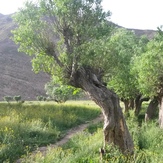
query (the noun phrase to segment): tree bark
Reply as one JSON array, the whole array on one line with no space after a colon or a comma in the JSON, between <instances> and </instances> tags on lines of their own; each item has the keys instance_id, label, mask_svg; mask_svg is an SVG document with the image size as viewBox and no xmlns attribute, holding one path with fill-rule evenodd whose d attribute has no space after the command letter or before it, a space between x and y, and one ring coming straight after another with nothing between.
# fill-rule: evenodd
<instances>
[{"instance_id":1,"label":"tree bark","mask_svg":"<svg viewBox=\"0 0 163 163\"><path fill-rule=\"evenodd\" d=\"M96 75L87 69L83 68L79 68L74 74L73 78L71 78L70 84L76 87L78 87L84 90L91 98L101 109L104 117L104 129L103 127L104 135L104 148L106 144L113 144L119 147L120 149L124 154L129 153L133 153L134 145L133 146L133 141L130 135L123 115L122 110L119 103L119 99L117 95L112 91L106 88L108 87L104 86L100 80L98 80L98 75Z\"/></svg>"},{"instance_id":2,"label":"tree bark","mask_svg":"<svg viewBox=\"0 0 163 163\"><path fill-rule=\"evenodd\" d=\"M161 97L160 102L159 115L159 124L160 128L163 128L163 97Z\"/></svg>"},{"instance_id":3,"label":"tree bark","mask_svg":"<svg viewBox=\"0 0 163 163\"><path fill-rule=\"evenodd\" d=\"M146 122L154 118L155 114L158 104L158 100L155 98L152 100L151 100L148 106L147 110L145 114L145 122Z\"/></svg>"},{"instance_id":4,"label":"tree bark","mask_svg":"<svg viewBox=\"0 0 163 163\"><path fill-rule=\"evenodd\" d=\"M138 95L135 100L135 115L137 116L139 114L141 107L141 102L140 101L141 95Z\"/></svg>"},{"instance_id":5,"label":"tree bark","mask_svg":"<svg viewBox=\"0 0 163 163\"><path fill-rule=\"evenodd\" d=\"M134 99L130 99L129 106L129 108L134 109L135 106Z\"/></svg>"},{"instance_id":6,"label":"tree bark","mask_svg":"<svg viewBox=\"0 0 163 163\"><path fill-rule=\"evenodd\" d=\"M140 95L138 95L135 101L135 115L138 116L140 112L143 101L147 101L150 99L147 97L143 97Z\"/></svg>"},{"instance_id":7,"label":"tree bark","mask_svg":"<svg viewBox=\"0 0 163 163\"><path fill-rule=\"evenodd\" d=\"M127 99L125 100L123 100L123 101L125 108L125 113L128 113L129 109L129 100Z\"/></svg>"}]
</instances>

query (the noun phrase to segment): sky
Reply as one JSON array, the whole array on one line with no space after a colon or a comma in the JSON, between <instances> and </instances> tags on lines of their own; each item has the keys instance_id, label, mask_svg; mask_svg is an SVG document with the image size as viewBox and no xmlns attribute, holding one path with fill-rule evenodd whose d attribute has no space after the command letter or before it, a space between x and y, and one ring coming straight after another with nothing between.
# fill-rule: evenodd
<instances>
[{"instance_id":1,"label":"sky","mask_svg":"<svg viewBox=\"0 0 163 163\"><path fill-rule=\"evenodd\" d=\"M112 14L110 20L115 23L126 28L145 29L153 29L155 30L162 25L163 25L163 0L103 0L102 4L105 11L111 11ZM19 10L17 9L21 7L22 7L25 0L0 0L0 13L5 15L13 13Z\"/></svg>"}]
</instances>

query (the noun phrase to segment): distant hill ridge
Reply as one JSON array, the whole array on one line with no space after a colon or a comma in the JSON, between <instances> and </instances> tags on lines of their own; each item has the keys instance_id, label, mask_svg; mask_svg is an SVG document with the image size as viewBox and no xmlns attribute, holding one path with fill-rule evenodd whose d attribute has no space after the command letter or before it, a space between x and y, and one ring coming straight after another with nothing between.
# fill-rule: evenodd
<instances>
[{"instance_id":1,"label":"distant hill ridge","mask_svg":"<svg viewBox=\"0 0 163 163\"><path fill-rule=\"evenodd\" d=\"M6 15L0 14L0 101L4 99L2 98L7 95L12 96L17 95L21 95L24 100L35 100L37 95L45 95L45 92L44 87L45 83L49 81L50 79L49 75L48 75L44 73L34 74L34 72L32 72L31 62L31 58L23 53L20 53L17 51L18 47L10 38L11 36L11 32L15 27L15 25L12 20L11 15ZM156 31L152 30L150 30L128 29L130 30L134 30L135 34L139 36L142 35L147 35L151 39L154 35Z\"/></svg>"}]
</instances>

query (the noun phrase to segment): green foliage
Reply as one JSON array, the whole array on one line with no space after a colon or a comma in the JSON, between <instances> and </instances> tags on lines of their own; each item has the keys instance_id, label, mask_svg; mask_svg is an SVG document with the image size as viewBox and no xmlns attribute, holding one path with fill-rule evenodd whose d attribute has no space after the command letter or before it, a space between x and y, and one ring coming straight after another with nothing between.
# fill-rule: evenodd
<instances>
[{"instance_id":1,"label":"green foliage","mask_svg":"<svg viewBox=\"0 0 163 163\"><path fill-rule=\"evenodd\" d=\"M99 130L100 127L101 129L103 125L102 121L101 123L95 124L90 124L86 130L84 131L87 131L91 134L93 134Z\"/></svg>"},{"instance_id":2,"label":"green foliage","mask_svg":"<svg viewBox=\"0 0 163 163\"><path fill-rule=\"evenodd\" d=\"M90 163L106 162L113 163L153 163L155 162L162 163L163 156L162 151L163 140L162 138L163 134L161 129L159 129L154 123L149 125L143 124L142 127L133 128L133 130L136 134L135 135L135 151L133 155L123 155L115 146L109 145L105 150L106 152L102 158L102 162L99 151L99 147L102 147L102 130L101 125L97 124L93 126L89 127L90 128L96 128L96 130L89 132L89 129L77 134L67 143L61 147L55 148L49 148L49 149L46 156L42 156L39 152L34 156L32 156L25 158L25 162L46 163L50 163L57 162L55 163L66 162L79 163L83 162ZM128 118L128 123L135 123L135 120L132 120L132 112L131 115L129 119ZM141 150L139 145L140 141L145 144L141 146ZM136 123L135 126L137 125Z\"/></svg>"},{"instance_id":3,"label":"green foliage","mask_svg":"<svg viewBox=\"0 0 163 163\"><path fill-rule=\"evenodd\" d=\"M19 12L14 15L14 19L18 26L13 32L14 36L13 39L16 43L20 45L19 50L33 56L32 65L35 72L37 72L41 70L57 76L63 83L65 79L65 70L71 71L71 68L75 68L76 70L82 66L87 64L95 66L99 58L103 58L101 61L99 66L107 63L107 60L104 59L106 55L106 49L101 47L99 49L99 45L105 44L105 39L110 36L110 33L112 29L112 25L107 21L110 16L110 12L103 12L101 4L101 0L76 0L78 1L70 0L62 0L64 1L56 0L39 0L37 4L32 2L27 2L23 8ZM90 49L92 45L94 48L93 53Z\"/></svg>"},{"instance_id":4,"label":"green foliage","mask_svg":"<svg viewBox=\"0 0 163 163\"><path fill-rule=\"evenodd\" d=\"M39 101L46 101L48 99L46 97L42 96L38 96L35 98Z\"/></svg>"},{"instance_id":5,"label":"green foliage","mask_svg":"<svg viewBox=\"0 0 163 163\"><path fill-rule=\"evenodd\" d=\"M110 73L108 86L113 89L118 94L120 98L129 99L133 98L138 94L138 90L136 88L136 82L135 84L136 79L134 75L131 73L132 61L135 56L139 55L140 52L139 47L139 40L134 33L125 29L117 29L111 37L109 41L107 46L109 51L106 57L107 60L108 58L108 64L106 68L107 69L109 69Z\"/></svg>"},{"instance_id":6,"label":"green foliage","mask_svg":"<svg viewBox=\"0 0 163 163\"><path fill-rule=\"evenodd\" d=\"M49 148L46 156L41 155L41 152L31 156L29 154L31 150L35 147L46 144L55 142L59 138L61 138L64 133L64 130L83 122L89 119L93 119L101 112L93 107L87 105L87 107L82 105L81 106L79 102L75 105L71 104L63 105L59 105L55 106L54 104L40 105L29 104L21 106L19 109L16 104L8 105L1 103L0 108L0 140L1 144L0 149L0 158L1 162L9 160L8 161L12 162L21 155L26 154L28 155L23 162L30 163L37 163L70 162L74 163L79 162L99 162L100 160L99 148L103 146L103 141L102 124L96 124L90 125L87 129L73 137L71 140L62 147L54 148ZM149 124L144 123L140 124L138 123L133 111L130 111L127 117L127 124L129 128L134 139L135 149L134 154L130 156L126 156L122 155L120 151L116 148L111 145L106 147L106 153L103 157L103 162L120 163L120 162L125 163L152 163L156 162L158 163L162 163L163 157L162 151L163 145L163 135L162 131L155 122L147 123Z\"/></svg>"},{"instance_id":7,"label":"green foliage","mask_svg":"<svg viewBox=\"0 0 163 163\"><path fill-rule=\"evenodd\" d=\"M146 51L141 55L135 59L134 66L134 68L137 74L138 84L138 88L142 93L143 94L152 98L155 96L157 96L160 94L162 94L162 86L163 82L162 78L163 78L162 74L163 74L162 70L163 64L163 37L158 33L155 37L155 38L149 41L147 45Z\"/></svg>"},{"instance_id":8,"label":"green foliage","mask_svg":"<svg viewBox=\"0 0 163 163\"><path fill-rule=\"evenodd\" d=\"M13 99L14 100L17 102L19 102L21 100L21 96L20 95L18 96L14 96Z\"/></svg>"},{"instance_id":9,"label":"green foliage","mask_svg":"<svg viewBox=\"0 0 163 163\"><path fill-rule=\"evenodd\" d=\"M13 103L9 105L5 103L0 103L0 162L13 162L22 155L27 154L39 146L47 145L47 144L56 142L58 139L62 138L67 130L78 125L94 118L98 116L100 112L99 108L92 106L86 106L82 104L73 104L73 103L65 105L56 105L53 103L43 104L27 103L27 101L24 105L20 105Z\"/></svg>"},{"instance_id":10,"label":"green foliage","mask_svg":"<svg viewBox=\"0 0 163 163\"><path fill-rule=\"evenodd\" d=\"M37 96L36 98L38 101L42 101L43 100L43 96Z\"/></svg>"},{"instance_id":11,"label":"green foliage","mask_svg":"<svg viewBox=\"0 0 163 163\"><path fill-rule=\"evenodd\" d=\"M80 96L81 90L79 89L77 89L71 86L64 85L60 85L60 86L54 82L52 81L50 82L48 82L45 86L46 93L50 98L59 103L63 103L70 99L74 99Z\"/></svg>"},{"instance_id":12,"label":"green foliage","mask_svg":"<svg viewBox=\"0 0 163 163\"><path fill-rule=\"evenodd\" d=\"M13 97L9 96L4 96L3 100L4 99L6 102L10 103L9 102L13 100Z\"/></svg>"},{"instance_id":13,"label":"green foliage","mask_svg":"<svg viewBox=\"0 0 163 163\"><path fill-rule=\"evenodd\" d=\"M161 152L160 149L163 148L163 134L161 129L159 129L159 125L158 127L155 122L152 122L147 124L143 123L141 129L139 133L138 141L139 145L138 143L140 149L150 149L152 152L159 153Z\"/></svg>"}]
</instances>

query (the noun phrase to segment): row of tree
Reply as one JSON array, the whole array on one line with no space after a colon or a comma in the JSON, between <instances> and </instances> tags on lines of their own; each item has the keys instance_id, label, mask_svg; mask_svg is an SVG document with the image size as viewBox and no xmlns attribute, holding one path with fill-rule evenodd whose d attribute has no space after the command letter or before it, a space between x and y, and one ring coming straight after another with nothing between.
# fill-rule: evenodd
<instances>
[{"instance_id":1,"label":"row of tree","mask_svg":"<svg viewBox=\"0 0 163 163\"><path fill-rule=\"evenodd\" d=\"M18 26L13 32L14 35L13 40L19 45L19 51L24 52L33 57L32 62L33 69L36 73L42 71L49 73L58 85L67 85L84 90L96 104L100 106L104 117L104 145L112 143L119 146L123 153L133 153L134 147L133 142L128 130L119 102L119 96L125 104L126 113L129 107L135 107L135 113L139 114L141 103L150 98L155 105L159 102L160 106L159 121L160 127L163 127L163 107L162 103L163 95L163 86L162 82L163 78L162 71L163 38L161 29L152 41L145 37L137 38L133 32L116 28L112 23L107 20L110 18L110 12L104 12L101 5L101 0L38 0L38 4L30 1L25 4L24 8L14 15L14 19Z\"/></svg>"},{"instance_id":2,"label":"row of tree","mask_svg":"<svg viewBox=\"0 0 163 163\"><path fill-rule=\"evenodd\" d=\"M153 39L149 40L148 38L144 36L140 38L136 36L133 32L128 31L124 29L119 29L111 36L111 40L108 46L111 47L111 51L112 55L115 59L117 64L111 68L113 71L109 77L108 86L114 90L119 96L125 105L125 111L127 112L129 108L135 108L135 114L138 115L140 111L142 102L145 101L151 100L148 107L146 114L146 119L148 120L152 118L154 113L159 103L160 108L159 113L159 122L161 129L163 126L162 112L163 84L163 75L162 71L163 63L162 59L163 55L163 35L161 29L159 29Z\"/></svg>"}]
</instances>

